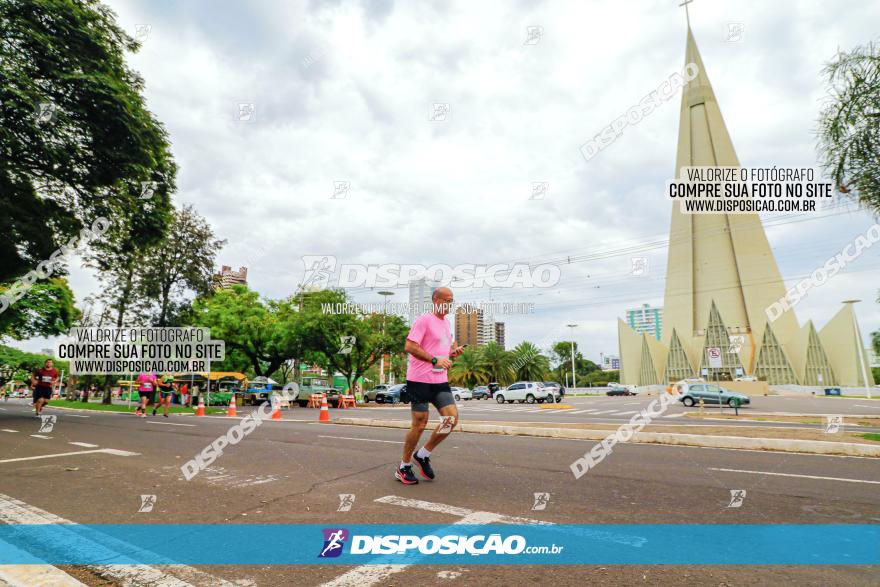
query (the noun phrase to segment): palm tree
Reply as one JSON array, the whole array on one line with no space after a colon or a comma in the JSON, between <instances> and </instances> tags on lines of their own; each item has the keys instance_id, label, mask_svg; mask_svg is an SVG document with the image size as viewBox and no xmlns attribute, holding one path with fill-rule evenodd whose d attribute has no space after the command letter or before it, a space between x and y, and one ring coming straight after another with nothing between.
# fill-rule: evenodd
<instances>
[{"instance_id":1,"label":"palm tree","mask_svg":"<svg viewBox=\"0 0 880 587\"><path fill-rule=\"evenodd\" d=\"M543 380L549 371L549 359L541 353L537 346L525 340L512 350L514 360L512 365L513 366L517 380L534 381Z\"/></svg>"},{"instance_id":2,"label":"palm tree","mask_svg":"<svg viewBox=\"0 0 880 587\"><path fill-rule=\"evenodd\" d=\"M481 350L482 363L490 377L490 381L498 382L499 384L506 385L513 382L516 376L514 369L512 368L513 360L510 352L506 351L499 345L493 341L484 346Z\"/></svg>"},{"instance_id":3,"label":"palm tree","mask_svg":"<svg viewBox=\"0 0 880 587\"><path fill-rule=\"evenodd\" d=\"M488 383L490 380L490 376L482 359L480 349L467 348L460 356L456 358L453 366L449 371L449 377L452 384L464 386L470 388L477 385Z\"/></svg>"}]
</instances>

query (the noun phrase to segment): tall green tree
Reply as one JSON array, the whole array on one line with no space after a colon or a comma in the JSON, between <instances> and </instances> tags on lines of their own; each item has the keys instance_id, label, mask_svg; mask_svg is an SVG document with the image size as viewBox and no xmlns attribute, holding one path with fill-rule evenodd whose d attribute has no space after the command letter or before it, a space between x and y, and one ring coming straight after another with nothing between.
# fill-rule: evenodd
<instances>
[{"instance_id":1,"label":"tall green tree","mask_svg":"<svg viewBox=\"0 0 880 587\"><path fill-rule=\"evenodd\" d=\"M511 353L507 351L495 342L492 341L480 349L483 364L486 371L490 377L490 381L496 382L502 385L507 385L513 382L516 377L516 373L512 366L513 360Z\"/></svg>"},{"instance_id":2,"label":"tall green tree","mask_svg":"<svg viewBox=\"0 0 880 587\"><path fill-rule=\"evenodd\" d=\"M3 0L0 4L0 235L0 283L9 282L36 266L82 228L101 216L113 219L118 211L141 207L142 202L151 202L145 213L162 212L174 187L175 168L164 128L145 107L142 79L125 64L125 51L136 51L139 45L118 26L113 12L96 0Z\"/></svg>"},{"instance_id":3,"label":"tall green tree","mask_svg":"<svg viewBox=\"0 0 880 587\"><path fill-rule=\"evenodd\" d=\"M469 388L474 386L488 383L490 380L490 375L482 356L482 349L478 347L469 347L460 355L455 359L452 367L449 371L449 380L456 385L464 386Z\"/></svg>"},{"instance_id":4,"label":"tall green tree","mask_svg":"<svg viewBox=\"0 0 880 587\"><path fill-rule=\"evenodd\" d=\"M281 300L262 300L257 293L242 285L235 285L229 288L219 290L213 295L197 299L193 305L196 326L211 328L211 338L225 340L226 355L246 357L253 374L257 376L268 376L279 369L284 362L293 358L302 358L305 351L301 316L296 307L297 301L292 298Z\"/></svg>"},{"instance_id":5,"label":"tall green tree","mask_svg":"<svg viewBox=\"0 0 880 587\"><path fill-rule=\"evenodd\" d=\"M53 336L68 331L75 323L81 313L74 305L74 296L65 278L50 278L49 280L35 284L19 299L0 312L0 339L9 338L20 340L38 336ZM5 289L0 286L0 295Z\"/></svg>"},{"instance_id":6,"label":"tall green tree","mask_svg":"<svg viewBox=\"0 0 880 587\"><path fill-rule=\"evenodd\" d=\"M192 205L186 205L181 209L172 211L171 219L163 240L145 252L143 279L147 295L156 300L157 307L154 323L158 326L169 326L174 315L187 309L180 297L187 288L201 294L207 293L217 253L227 241L216 238L212 228L203 217L198 214Z\"/></svg>"},{"instance_id":7,"label":"tall green tree","mask_svg":"<svg viewBox=\"0 0 880 587\"><path fill-rule=\"evenodd\" d=\"M320 365L331 373L340 372L350 382L356 380L367 372L386 353L402 353L408 329L401 317L391 315L352 313L328 313L323 310L328 305L347 302L344 291L326 290L298 295L302 302L303 342L307 349L306 357L311 361ZM343 345L343 336L350 341L351 345Z\"/></svg>"},{"instance_id":8,"label":"tall green tree","mask_svg":"<svg viewBox=\"0 0 880 587\"><path fill-rule=\"evenodd\" d=\"M517 380L536 381L540 381L545 379L550 369L549 359L540 353L540 349L530 342L524 340L512 350L513 360L512 366L515 370Z\"/></svg>"},{"instance_id":9,"label":"tall green tree","mask_svg":"<svg viewBox=\"0 0 880 587\"><path fill-rule=\"evenodd\" d=\"M880 212L880 45L872 42L845 52L841 52L823 68L828 86L828 100L820 114L818 133L818 151L823 168L839 187L840 191L858 199L865 206Z\"/></svg>"}]
</instances>

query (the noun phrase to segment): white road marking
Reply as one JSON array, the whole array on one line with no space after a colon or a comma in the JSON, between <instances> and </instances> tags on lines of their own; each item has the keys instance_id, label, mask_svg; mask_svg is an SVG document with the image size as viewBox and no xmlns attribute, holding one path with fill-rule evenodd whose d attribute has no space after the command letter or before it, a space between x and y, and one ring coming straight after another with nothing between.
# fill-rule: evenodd
<instances>
[{"instance_id":1,"label":"white road marking","mask_svg":"<svg viewBox=\"0 0 880 587\"><path fill-rule=\"evenodd\" d=\"M865 407L875 409L880 409L880 406L876 405L872 406L871 405L867 405L855 404L854 407Z\"/></svg>"},{"instance_id":2,"label":"white road marking","mask_svg":"<svg viewBox=\"0 0 880 587\"><path fill-rule=\"evenodd\" d=\"M805 475L773 472L761 471L743 470L720 468L710 468L708 469L717 471L767 475L772 476L779 476L814 479L857 483L876 484L880 485L880 481L876 481L855 479Z\"/></svg>"},{"instance_id":3,"label":"white road marking","mask_svg":"<svg viewBox=\"0 0 880 587\"><path fill-rule=\"evenodd\" d=\"M42 439L51 439L54 437L37 434L32 434L29 436Z\"/></svg>"},{"instance_id":4,"label":"white road marking","mask_svg":"<svg viewBox=\"0 0 880 587\"><path fill-rule=\"evenodd\" d=\"M73 417L84 418L88 418L91 416L87 415L68 414L64 414L65 417Z\"/></svg>"},{"instance_id":5,"label":"white road marking","mask_svg":"<svg viewBox=\"0 0 880 587\"><path fill-rule=\"evenodd\" d=\"M339 439L350 440L367 441L374 442L387 443L404 444L404 441L393 441L373 439L364 438L348 437L332 436L322 435L318 435L319 438L326 438Z\"/></svg>"},{"instance_id":6,"label":"white road marking","mask_svg":"<svg viewBox=\"0 0 880 587\"><path fill-rule=\"evenodd\" d=\"M148 420L147 423L165 425L183 426L188 427L194 427L197 425L193 424L173 423L169 422L153 421Z\"/></svg>"},{"instance_id":7,"label":"white road marking","mask_svg":"<svg viewBox=\"0 0 880 587\"><path fill-rule=\"evenodd\" d=\"M17 430L9 429L0 429L0 431L6 432L9 433L15 433L19 432Z\"/></svg>"},{"instance_id":8,"label":"white road marking","mask_svg":"<svg viewBox=\"0 0 880 587\"><path fill-rule=\"evenodd\" d=\"M0 464L5 463L44 459L76 455L101 453L105 454L109 454L117 456L135 456L141 454L132 452L113 449L98 449L94 450L78 451L45 455L0 460Z\"/></svg>"},{"instance_id":9,"label":"white road marking","mask_svg":"<svg viewBox=\"0 0 880 587\"><path fill-rule=\"evenodd\" d=\"M598 411L594 413L594 415L607 414L611 414L615 412L615 410L606 410L602 411Z\"/></svg>"},{"instance_id":10,"label":"white road marking","mask_svg":"<svg viewBox=\"0 0 880 587\"><path fill-rule=\"evenodd\" d=\"M144 565L87 565L86 568L102 577L114 579L116 583L123 585L148 585L156 587L192 587L196 585L209 585L213 587L238 587L234 584L213 576L186 565L164 565L160 568ZM71 521L25 503L9 496L0 494L0 523L15 525L53 524L60 525L77 525ZM101 545L95 544L96 548L132 555L132 545L108 538ZM194 582L189 583L163 571L173 571ZM80 534L76 534L74 541L82 542L84 538Z\"/></svg>"},{"instance_id":11,"label":"white road marking","mask_svg":"<svg viewBox=\"0 0 880 587\"><path fill-rule=\"evenodd\" d=\"M515 524L523 524L554 525L551 523L528 518L515 517L489 512L478 511L467 508L432 502L395 496L392 495L379 498L373 501L383 503L418 509L457 516L468 516L478 514L492 517L496 523Z\"/></svg>"},{"instance_id":12,"label":"white road marking","mask_svg":"<svg viewBox=\"0 0 880 587\"><path fill-rule=\"evenodd\" d=\"M635 414L638 412L636 411L617 411L619 412L614 412L614 415L630 415Z\"/></svg>"},{"instance_id":13,"label":"white road marking","mask_svg":"<svg viewBox=\"0 0 880 587\"><path fill-rule=\"evenodd\" d=\"M99 445L82 442L69 442L68 444L79 446L87 448L98 448Z\"/></svg>"},{"instance_id":14,"label":"white road marking","mask_svg":"<svg viewBox=\"0 0 880 587\"><path fill-rule=\"evenodd\" d=\"M85 587L85 585L54 566L46 564L15 564L13 565L0 565L0 585L14 587L26 587L36 585L43 587ZM30 558L27 553L4 541L0 541L0 546L6 555L13 558L20 557L20 561Z\"/></svg>"}]
</instances>

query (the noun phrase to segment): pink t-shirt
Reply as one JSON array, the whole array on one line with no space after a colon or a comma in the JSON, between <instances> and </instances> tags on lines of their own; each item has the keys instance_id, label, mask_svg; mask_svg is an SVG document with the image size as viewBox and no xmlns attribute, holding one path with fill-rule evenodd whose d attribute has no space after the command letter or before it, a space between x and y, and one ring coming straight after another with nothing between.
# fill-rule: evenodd
<instances>
[{"instance_id":1,"label":"pink t-shirt","mask_svg":"<svg viewBox=\"0 0 880 587\"><path fill-rule=\"evenodd\" d=\"M151 373L143 373L139 374L137 378L138 386L138 391L154 391L157 378L154 373L150 372Z\"/></svg>"},{"instance_id":2,"label":"pink t-shirt","mask_svg":"<svg viewBox=\"0 0 880 587\"><path fill-rule=\"evenodd\" d=\"M443 318L439 318L432 313L427 313L422 315L415 320L409 333L407 339L417 343L427 352L436 357L448 358L452 343L451 328L449 323ZM429 383L444 383L448 381L448 375L445 369L435 368L430 361L424 361L409 354L406 380Z\"/></svg>"}]
</instances>

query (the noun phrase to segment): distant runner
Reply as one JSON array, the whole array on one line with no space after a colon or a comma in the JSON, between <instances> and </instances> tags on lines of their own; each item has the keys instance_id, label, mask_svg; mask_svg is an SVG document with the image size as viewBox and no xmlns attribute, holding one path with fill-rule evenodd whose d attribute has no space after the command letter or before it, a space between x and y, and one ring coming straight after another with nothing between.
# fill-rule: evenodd
<instances>
[{"instance_id":1,"label":"distant runner","mask_svg":"<svg viewBox=\"0 0 880 587\"><path fill-rule=\"evenodd\" d=\"M155 417L159 405L164 405L163 417L169 417L169 411L173 393L176 391L177 388L173 376L169 373L164 374L158 382L158 388L159 396L158 403L155 405L152 413Z\"/></svg>"},{"instance_id":2,"label":"distant runner","mask_svg":"<svg viewBox=\"0 0 880 587\"><path fill-rule=\"evenodd\" d=\"M448 380L447 370L453 365L451 359L463 353L463 347L455 345L452 339L450 325L445 319L453 303L453 294L450 289L442 287L435 290L432 296L433 312L424 314L415 320L405 343L405 351L409 354L405 388L411 400L411 427L405 438L402 461L395 471L395 478L405 485L417 484L418 480L413 473L412 459L416 462L423 477L430 480L436 478L430 463L430 454L453 430L458 420L458 413ZM428 423L429 403L433 404L442 417L442 421L422 448L414 452L421 435Z\"/></svg>"},{"instance_id":3,"label":"distant runner","mask_svg":"<svg viewBox=\"0 0 880 587\"><path fill-rule=\"evenodd\" d=\"M152 372L146 373L146 372L138 375L137 379L138 385L139 399L140 403L136 409L135 416L146 417L146 406L153 397L155 393L157 380L156 374Z\"/></svg>"},{"instance_id":4,"label":"distant runner","mask_svg":"<svg viewBox=\"0 0 880 587\"><path fill-rule=\"evenodd\" d=\"M52 391L59 376L59 372L53 368L53 363L51 359L47 359L44 364L43 368L35 370L31 378L31 385L33 389L33 400L36 417L40 417L41 412L44 406L48 403L52 396Z\"/></svg>"}]
</instances>

